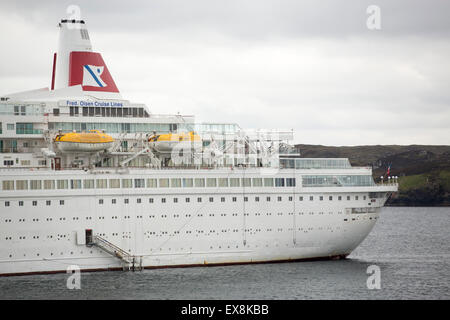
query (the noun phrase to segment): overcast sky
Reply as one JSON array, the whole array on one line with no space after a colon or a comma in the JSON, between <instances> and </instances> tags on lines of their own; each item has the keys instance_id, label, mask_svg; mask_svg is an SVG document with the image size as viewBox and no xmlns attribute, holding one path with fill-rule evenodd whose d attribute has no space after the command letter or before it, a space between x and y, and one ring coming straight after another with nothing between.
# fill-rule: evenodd
<instances>
[{"instance_id":1,"label":"overcast sky","mask_svg":"<svg viewBox=\"0 0 450 320\"><path fill-rule=\"evenodd\" d=\"M78 5L88 28L94 51L101 53L123 97L132 101L146 103L152 113L170 113L195 114L198 122L232 122L246 128L294 129L296 143L332 145L413 144L450 144L450 1L348 0L313 1L257 0L178 0L118 1L2 1L0 5L0 94L50 86L52 58L57 46L57 24L61 18L67 18L66 8L70 5ZM381 11L381 30L368 30L366 23L370 15L366 12L368 5L377 5Z\"/></svg>"}]
</instances>

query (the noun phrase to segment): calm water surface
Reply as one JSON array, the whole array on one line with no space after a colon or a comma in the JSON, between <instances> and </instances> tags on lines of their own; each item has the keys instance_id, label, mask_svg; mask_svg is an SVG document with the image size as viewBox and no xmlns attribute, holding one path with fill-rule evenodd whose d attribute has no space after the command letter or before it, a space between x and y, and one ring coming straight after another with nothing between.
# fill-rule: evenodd
<instances>
[{"instance_id":1,"label":"calm water surface","mask_svg":"<svg viewBox=\"0 0 450 320\"><path fill-rule=\"evenodd\" d=\"M450 208L384 208L378 221L373 230L362 244L345 260L213 267L148 270L140 272L98 272L81 274L81 290L68 290L66 286L67 274L45 275L0 278L0 299L7 299L450 299ZM367 268L371 265L377 265L381 271L381 290L367 290Z\"/></svg>"}]
</instances>

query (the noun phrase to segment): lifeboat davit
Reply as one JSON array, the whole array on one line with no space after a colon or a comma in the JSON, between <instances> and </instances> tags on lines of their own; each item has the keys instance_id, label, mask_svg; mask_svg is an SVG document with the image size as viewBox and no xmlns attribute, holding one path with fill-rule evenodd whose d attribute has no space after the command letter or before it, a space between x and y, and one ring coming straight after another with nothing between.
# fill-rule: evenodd
<instances>
[{"instance_id":1,"label":"lifeboat davit","mask_svg":"<svg viewBox=\"0 0 450 320\"><path fill-rule=\"evenodd\" d=\"M64 152L96 152L104 150L107 150L112 147L113 143L115 140L110 136L100 131L96 130L91 130L88 132L82 132L80 133L74 132L63 134L58 135L54 140L59 149Z\"/></svg>"},{"instance_id":2,"label":"lifeboat davit","mask_svg":"<svg viewBox=\"0 0 450 320\"><path fill-rule=\"evenodd\" d=\"M158 152L163 153L167 153L172 152L173 149L188 151L188 150L192 150L195 152L201 151L202 145L202 141L200 136L191 131L187 133L172 133L156 135L152 135L148 140L151 147Z\"/></svg>"}]
</instances>

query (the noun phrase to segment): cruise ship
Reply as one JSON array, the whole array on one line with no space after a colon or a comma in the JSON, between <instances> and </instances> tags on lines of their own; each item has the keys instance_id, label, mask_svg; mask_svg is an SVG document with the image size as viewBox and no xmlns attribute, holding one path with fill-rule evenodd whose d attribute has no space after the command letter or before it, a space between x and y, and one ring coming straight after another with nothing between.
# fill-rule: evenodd
<instances>
[{"instance_id":1,"label":"cruise ship","mask_svg":"<svg viewBox=\"0 0 450 320\"><path fill-rule=\"evenodd\" d=\"M245 130L235 123L196 123L193 115L154 114L146 105L131 102L123 98L100 53L93 51L85 21L64 19L59 22L59 45L53 57L51 87L0 96L0 275L12 275L65 272L74 265L82 271L111 270L140 270L147 268L218 265L345 258L364 240L374 226L387 199L398 187L395 178L380 184L374 183L371 167L354 167L344 158L302 158L299 150L288 143L294 139L291 130Z\"/></svg>"}]
</instances>

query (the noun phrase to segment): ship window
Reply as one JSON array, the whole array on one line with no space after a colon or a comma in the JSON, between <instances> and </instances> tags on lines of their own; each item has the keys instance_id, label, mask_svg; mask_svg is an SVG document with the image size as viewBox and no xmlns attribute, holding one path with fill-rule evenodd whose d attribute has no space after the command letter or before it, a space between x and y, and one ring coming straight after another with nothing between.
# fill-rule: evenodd
<instances>
[{"instance_id":1,"label":"ship window","mask_svg":"<svg viewBox=\"0 0 450 320\"><path fill-rule=\"evenodd\" d=\"M310 198L310 201L313 201L313 196L310 196L309 200Z\"/></svg>"},{"instance_id":2,"label":"ship window","mask_svg":"<svg viewBox=\"0 0 450 320\"><path fill-rule=\"evenodd\" d=\"M101 114L101 108L99 107L95 107L95 116L100 116Z\"/></svg>"},{"instance_id":3,"label":"ship window","mask_svg":"<svg viewBox=\"0 0 450 320\"><path fill-rule=\"evenodd\" d=\"M96 188L103 189L103 188L107 188L107 179L96 179Z\"/></svg>"},{"instance_id":4,"label":"ship window","mask_svg":"<svg viewBox=\"0 0 450 320\"><path fill-rule=\"evenodd\" d=\"M68 180L57 180L57 189L68 189Z\"/></svg>"},{"instance_id":5,"label":"ship window","mask_svg":"<svg viewBox=\"0 0 450 320\"><path fill-rule=\"evenodd\" d=\"M32 201L32 205L35 206L37 206L37 201Z\"/></svg>"},{"instance_id":6,"label":"ship window","mask_svg":"<svg viewBox=\"0 0 450 320\"><path fill-rule=\"evenodd\" d=\"M105 108L107 118L108 117L112 116L111 115L111 109L108 107L109 108Z\"/></svg>"},{"instance_id":7,"label":"ship window","mask_svg":"<svg viewBox=\"0 0 450 320\"><path fill-rule=\"evenodd\" d=\"M286 178L286 186L289 187L295 187L296 185L296 179L294 178Z\"/></svg>"},{"instance_id":8,"label":"ship window","mask_svg":"<svg viewBox=\"0 0 450 320\"><path fill-rule=\"evenodd\" d=\"M89 116L94 116L94 114L95 108L93 107L89 107Z\"/></svg>"},{"instance_id":9,"label":"ship window","mask_svg":"<svg viewBox=\"0 0 450 320\"><path fill-rule=\"evenodd\" d=\"M122 179L122 188L132 188L132 179Z\"/></svg>"},{"instance_id":10,"label":"ship window","mask_svg":"<svg viewBox=\"0 0 450 320\"><path fill-rule=\"evenodd\" d=\"M9 207L10 206L10 202L9 201L5 201L5 207Z\"/></svg>"},{"instance_id":11,"label":"ship window","mask_svg":"<svg viewBox=\"0 0 450 320\"><path fill-rule=\"evenodd\" d=\"M240 186L240 182L239 178L230 178L230 187L238 187Z\"/></svg>"},{"instance_id":12,"label":"ship window","mask_svg":"<svg viewBox=\"0 0 450 320\"><path fill-rule=\"evenodd\" d=\"M347 196L347 200L350 200L350 196Z\"/></svg>"},{"instance_id":13,"label":"ship window","mask_svg":"<svg viewBox=\"0 0 450 320\"><path fill-rule=\"evenodd\" d=\"M221 197L221 202L225 202L225 197Z\"/></svg>"},{"instance_id":14,"label":"ship window","mask_svg":"<svg viewBox=\"0 0 450 320\"><path fill-rule=\"evenodd\" d=\"M262 178L253 178L252 180L254 188L255 187L261 187L262 185Z\"/></svg>"},{"instance_id":15,"label":"ship window","mask_svg":"<svg viewBox=\"0 0 450 320\"><path fill-rule=\"evenodd\" d=\"M92 179L88 179L90 180L84 180L83 183L83 188L86 189L90 189L94 188L94 180Z\"/></svg>"},{"instance_id":16,"label":"ship window","mask_svg":"<svg viewBox=\"0 0 450 320\"><path fill-rule=\"evenodd\" d=\"M112 199L112 204L116 204L116 199Z\"/></svg>"},{"instance_id":17,"label":"ship window","mask_svg":"<svg viewBox=\"0 0 450 320\"><path fill-rule=\"evenodd\" d=\"M46 200L46 205L49 206L51 205L51 201L50 200Z\"/></svg>"},{"instance_id":18,"label":"ship window","mask_svg":"<svg viewBox=\"0 0 450 320\"><path fill-rule=\"evenodd\" d=\"M112 188L120 188L120 179L109 179L109 187Z\"/></svg>"},{"instance_id":19,"label":"ship window","mask_svg":"<svg viewBox=\"0 0 450 320\"><path fill-rule=\"evenodd\" d=\"M333 199L333 197L331 196L329 196L329 200L332 201Z\"/></svg>"},{"instance_id":20,"label":"ship window","mask_svg":"<svg viewBox=\"0 0 450 320\"><path fill-rule=\"evenodd\" d=\"M133 117L137 117L137 108L132 108L132 115Z\"/></svg>"},{"instance_id":21,"label":"ship window","mask_svg":"<svg viewBox=\"0 0 450 320\"><path fill-rule=\"evenodd\" d=\"M163 178L159 179L159 186L163 188L165 188L169 187L169 179L167 178Z\"/></svg>"},{"instance_id":22,"label":"ship window","mask_svg":"<svg viewBox=\"0 0 450 320\"><path fill-rule=\"evenodd\" d=\"M277 199L279 202L282 201L282 197L280 196L278 196Z\"/></svg>"},{"instance_id":23,"label":"ship window","mask_svg":"<svg viewBox=\"0 0 450 320\"><path fill-rule=\"evenodd\" d=\"M293 201L293 197L291 196L290 195L288 199L290 200L288 201Z\"/></svg>"},{"instance_id":24,"label":"ship window","mask_svg":"<svg viewBox=\"0 0 450 320\"><path fill-rule=\"evenodd\" d=\"M270 197L266 197L266 201L269 202L271 201L271 198Z\"/></svg>"},{"instance_id":25,"label":"ship window","mask_svg":"<svg viewBox=\"0 0 450 320\"><path fill-rule=\"evenodd\" d=\"M355 200L358 200L359 197L357 196L355 196Z\"/></svg>"},{"instance_id":26,"label":"ship window","mask_svg":"<svg viewBox=\"0 0 450 320\"><path fill-rule=\"evenodd\" d=\"M183 187L193 187L193 179L191 178L183 178L182 183L183 181Z\"/></svg>"},{"instance_id":27,"label":"ship window","mask_svg":"<svg viewBox=\"0 0 450 320\"><path fill-rule=\"evenodd\" d=\"M139 205L142 201L141 198L137 198L137 202Z\"/></svg>"},{"instance_id":28,"label":"ship window","mask_svg":"<svg viewBox=\"0 0 450 320\"><path fill-rule=\"evenodd\" d=\"M221 187L228 187L228 179L226 178L218 178L218 186Z\"/></svg>"},{"instance_id":29,"label":"ship window","mask_svg":"<svg viewBox=\"0 0 450 320\"><path fill-rule=\"evenodd\" d=\"M176 203L178 203L178 198L173 198L173 202Z\"/></svg>"},{"instance_id":30,"label":"ship window","mask_svg":"<svg viewBox=\"0 0 450 320\"><path fill-rule=\"evenodd\" d=\"M181 187L181 179L179 178L172 178L170 182L171 182L171 187Z\"/></svg>"},{"instance_id":31,"label":"ship window","mask_svg":"<svg viewBox=\"0 0 450 320\"><path fill-rule=\"evenodd\" d=\"M19 201L19 206L23 206L23 201Z\"/></svg>"},{"instance_id":32,"label":"ship window","mask_svg":"<svg viewBox=\"0 0 450 320\"><path fill-rule=\"evenodd\" d=\"M2 181L2 189L5 190L14 190L14 180L4 180L6 181Z\"/></svg>"},{"instance_id":33,"label":"ship window","mask_svg":"<svg viewBox=\"0 0 450 320\"><path fill-rule=\"evenodd\" d=\"M28 181L26 180L17 180L16 183L16 189L19 190L27 190L28 188Z\"/></svg>"},{"instance_id":34,"label":"ship window","mask_svg":"<svg viewBox=\"0 0 450 320\"><path fill-rule=\"evenodd\" d=\"M122 108L118 108L116 109L117 113L117 117L122 117Z\"/></svg>"},{"instance_id":35,"label":"ship window","mask_svg":"<svg viewBox=\"0 0 450 320\"><path fill-rule=\"evenodd\" d=\"M244 197L244 202L248 202L248 197Z\"/></svg>"},{"instance_id":36,"label":"ship window","mask_svg":"<svg viewBox=\"0 0 450 320\"><path fill-rule=\"evenodd\" d=\"M207 178L207 187L215 187L217 186L216 179L217 178Z\"/></svg>"},{"instance_id":37,"label":"ship window","mask_svg":"<svg viewBox=\"0 0 450 320\"><path fill-rule=\"evenodd\" d=\"M103 199L99 199L99 203L101 206L104 202Z\"/></svg>"},{"instance_id":38,"label":"ship window","mask_svg":"<svg viewBox=\"0 0 450 320\"><path fill-rule=\"evenodd\" d=\"M13 124L7 124L7 130L14 130L15 125Z\"/></svg>"},{"instance_id":39,"label":"ship window","mask_svg":"<svg viewBox=\"0 0 450 320\"><path fill-rule=\"evenodd\" d=\"M144 116L144 112L143 108L139 108L138 111L138 116L142 118Z\"/></svg>"},{"instance_id":40,"label":"ship window","mask_svg":"<svg viewBox=\"0 0 450 320\"><path fill-rule=\"evenodd\" d=\"M197 202L200 202L198 203L202 202L202 198L200 197L198 197L197 200Z\"/></svg>"},{"instance_id":41,"label":"ship window","mask_svg":"<svg viewBox=\"0 0 450 320\"><path fill-rule=\"evenodd\" d=\"M259 202L260 198L259 200L259 197L255 197L255 202Z\"/></svg>"},{"instance_id":42,"label":"ship window","mask_svg":"<svg viewBox=\"0 0 450 320\"><path fill-rule=\"evenodd\" d=\"M190 202L190 198L185 198L185 202L188 203Z\"/></svg>"},{"instance_id":43,"label":"ship window","mask_svg":"<svg viewBox=\"0 0 450 320\"><path fill-rule=\"evenodd\" d=\"M166 198L162 198L161 201L163 203L167 202L166 201Z\"/></svg>"},{"instance_id":44,"label":"ship window","mask_svg":"<svg viewBox=\"0 0 450 320\"><path fill-rule=\"evenodd\" d=\"M60 112L59 108L54 108L53 111L53 115L55 116L59 116Z\"/></svg>"},{"instance_id":45,"label":"ship window","mask_svg":"<svg viewBox=\"0 0 450 320\"><path fill-rule=\"evenodd\" d=\"M285 185L285 183L284 178L275 178L275 186L278 187L284 187Z\"/></svg>"},{"instance_id":46,"label":"ship window","mask_svg":"<svg viewBox=\"0 0 450 320\"><path fill-rule=\"evenodd\" d=\"M124 203L127 204L129 203L129 199L127 197L125 200L124 198Z\"/></svg>"},{"instance_id":47,"label":"ship window","mask_svg":"<svg viewBox=\"0 0 450 320\"><path fill-rule=\"evenodd\" d=\"M323 196L320 196L319 199L321 201L323 201Z\"/></svg>"},{"instance_id":48,"label":"ship window","mask_svg":"<svg viewBox=\"0 0 450 320\"><path fill-rule=\"evenodd\" d=\"M205 187L205 180L202 178L195 178L195 187Z\"/></svg>"},{"instance_id":49,"label":"ship window","mask_svg":"<svg viewBox=\"0 0 450 320\"><path fill-rule=\"evenodd\" d=\"M55 181L53 180L44 180L44 189L55 189Z\"/></svg>"},{"instance_id":50,"label":"ship window","mask_svg":"<svg viewBox=\"0 0 450 320\"><path fill-rule=\"evenodd\" d=\"M143 179L134 179L135 187L136 188L144 188L145 186L145 180Z\"/></svg>"},{"instance_id":51,"label":"ship window","mask_svg":"<svg viewBox=\"0 0 450 320\"><path fill-rule=\"evenodd\" d=\"M147 179L147 187L150 188L156 188L157 186L157 179L151 178L152 179Z\"/></svg>"},{"instance_id":52,"label":"ship window","mask_svg":"<svg viewBox=\"0 0 450 320\"><path fill-rule=\"evenodd\" d=\"M75 179L77 180L73 179L75 180L70 180L71 182L71 189L81 189L82 185L81 187L81 180Z\"/></svg>"},{"instance_id":53,"label":"ship window","mask_svg":"<svg viewBox=\"0 0 450 320\"><path fill-rule=\"evenodd\" d=\"M117 116L116 109L117 108L111 108L111 117L116 117Z\"/></svg>"},{"instance_id":54,"label":"ship window","mask_svg":"<svg viewBox=\"0 0 450 320\"><path fill-rule=\"evenodd\" d=\"M335 175L337 176L326 175L308 176L304 175L302 182L303 186L364 186L371 186L375 184L371 175Z\"/></svg>"},{"instance_id":55,"label":"ship window","mask_svg":"<svg viewBox=\"0 0 450 320\"><path fill-rule=\"evenodd\" d=\"M264 186L267 187L273 187L273 178L264 178Z\"/></svg>"},{"instance_id":56,"label":"ship window","mask_svg":"<svg viewBox=\"0 0 450 320\"><path fill-rule=\"evenodd\" d=\"M42 189L42 184L41 180L30 180L30 189L33 190L38 190Z\"/></svg>"},{"instance_id":57,"label":"ship window","mask_svg":"<svg viewBox=\"0 0 450 320\"><path fill-rule=\"evenodd\" d=\"M60 200L60 205L64 205L65 204L64 200Z\"/></svg>"},{"instance_id":58,"label":"ship window","mask_svg":"<svg viewBox=\"0 0 450 320\"><path fill-rule=\"evenodd\" d=\"M70 107L69 110L70 110L69 112L70 116L75 116L76 113L78 116L78 107Z\"/></svg>"},{"instance_id":59,"label":"ship window","mask_svg":"<svg viewBox=\"0 0 450 320\"><path fill-rule=\"evenodd\" d=\"M251 187L251 178L242 178L242 186L245 187Z\"/></svg>"},{"instance_id":60,"label":"ship window","mask_svg":"<svg viewBox=\"0 0 450 320\"><path fill-rule=\"evenodd\" d=\"M153 198L149 198L149 203L153 203L154 201L154 199Z\"/></svg>"},{"instance_id":61,"label":"ship window","mask_svg":"<svg viewBox=\"0 0 450 320\"><path fill-rule=\"evenodd\" d=\"M14 161L12 160L4 160L4 165L6 166L10 166L14 165Z\"/></svg>"},{"instance_id":62,"label":"ship window","mask_svg":"<svg viewBox=\"0 0 450 320\"><path fill-rule=\"evenodd\" d=\"M237 197L232 197L232 201L235 202L237 201Z\"/></svg>"},{"instance_id":63,"label":"ship window","mask_svg":"<svg viewBox=\"0 0 450 320\"><path fill-rule=\"evenodd\" d=\"M84 116L88 116L88 107L83 107L82 110L82 115Z\"/></svg>"},{"instance_id":64,"label":"ship window","mask_svg":"<svg viewBox=\"0 0 450 320\"><path fill-rule=\"evenodd\" d=\"M299 199L299 201L303 201L303 196L300 196Z\"/></svg>"}]
</instances>

